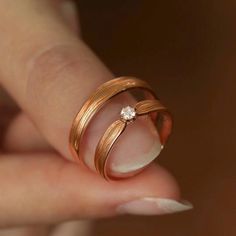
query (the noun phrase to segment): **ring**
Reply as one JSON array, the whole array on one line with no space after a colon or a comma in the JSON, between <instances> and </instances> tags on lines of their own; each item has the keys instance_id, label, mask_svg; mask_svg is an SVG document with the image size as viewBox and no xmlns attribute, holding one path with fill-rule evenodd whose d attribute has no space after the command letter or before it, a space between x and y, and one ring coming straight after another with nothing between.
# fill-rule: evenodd
<instances>
[{"instance_id":1,"label":"ring","mask_svg":"<svg viewBox=\"0 0 236 236\"><path fill-rule=\"evenodd\" d=\"M140 79L133 77L119 77L102 84L88 99L77 114L72 124L69 139L70 150L75 158L80 160L85 164L84 160L79 155L81 143L87 127L94 116L108 101L117 95L124 92L135 89L142 89L145 93L145 100L139 101L133 106L129 106L122 108L119 118L108 127L104 134L100 139L96 148L94 161L95 167L99 174L108 180L114 178L108 174L107 165L107 161L110 153L115 143L125 130L128 124L136 120L139 116L148 115L150 114L154 124L158 121L161 123L159 133L161 144L163 148L172 130L172 117L167 108L163 106L148 83Z\"/></svg>"}]
</instances>

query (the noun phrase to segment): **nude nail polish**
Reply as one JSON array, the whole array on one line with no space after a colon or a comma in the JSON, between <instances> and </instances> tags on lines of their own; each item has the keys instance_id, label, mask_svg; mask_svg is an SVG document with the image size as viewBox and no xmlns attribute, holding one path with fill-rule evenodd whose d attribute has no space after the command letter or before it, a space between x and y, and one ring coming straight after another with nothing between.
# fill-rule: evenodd
<instances>
[{"instance_id":1,"label":"nude nail polish","mask_svg":"<svg viewBox=\"0 0 236 236\"><path fill-rule=\"evenodd\" d=\"M194 207L193 206L190 202L186 201L177 201L172 199L160 198L147 197L135 200L123 204L117 207L117 212L120 214L125 214L146 215L158 215L169 214L190 210Z\"/></svg>"},{"instance_id":2,"label":"nude nail polish","mask_svg":"<svg viewBox=\"0 0 236 236\"><path fill-rule=\"evenodd\" d=\"M152 148L146 153L142 153L142 154L141 158L137 158L136 161L137 162L127 160L125 163L119 163L119 165L117 165L113 163L111 165L111 169L115 172L123 174L138 170L139 170L146 166L154 160L160 153L162 148L161 149L161 145L158 139L156 141L154 138Z\"/></svg>"}]
</instances>

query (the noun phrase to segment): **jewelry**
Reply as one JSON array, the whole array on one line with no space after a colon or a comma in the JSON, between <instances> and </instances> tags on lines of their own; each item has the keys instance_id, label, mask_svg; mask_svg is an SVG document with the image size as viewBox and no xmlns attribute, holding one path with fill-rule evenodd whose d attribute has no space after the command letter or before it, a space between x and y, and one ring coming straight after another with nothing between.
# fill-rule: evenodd
<instances>
[{"instance_id":1,"label":"jewelry","mask_svg":"<svg viewBox=\"0 0 236 236\"><path fill-rule=\"evenodd\" d=\"M107 166L106 166L109 154L111 151L114 144L120 136L125 130L126 126L131 122L135 121L136 118L151 113L152 122L156 122L157 118L162 119L162 125L159 133L161 144L164 146L171 132L172 124L172 118L167 109L160 102L151 87L145 81L132 77L119 77L103 84L94 92L84 104L74 119L70 133L69 142L73 156L84 162L79 155L80 147L85 131L94 115L105 105L108 100L121 93L129 90L138 88L144 90L145 92L146 99L137 103L134 107L128 106L122 109L120 115L120 119L111 124L100 139L96 149L94 163L97 171L106 179L110 179L114 178L107 173Z\"/></svg>"}]
</instances>

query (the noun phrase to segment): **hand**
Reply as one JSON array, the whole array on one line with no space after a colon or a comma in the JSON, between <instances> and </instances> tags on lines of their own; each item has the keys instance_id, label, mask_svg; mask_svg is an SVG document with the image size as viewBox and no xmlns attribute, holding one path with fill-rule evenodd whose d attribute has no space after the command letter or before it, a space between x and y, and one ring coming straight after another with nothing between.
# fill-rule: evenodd
<instances>
[{"instance_id":1,"label":"hand","mask_svg":"<svg viewBox=\"0 0 236 236\"><path fill-rule=\"evenodd\" d=\"M78 36L79 28L75 17L69 8L62 8L64 1L34 0L1 0L0 5L0 28L1 32L0 51L0 82L20 107L22 111L12 122L4 137L3 147L5 151L1 153L0 164L0 226L5 227L43 223L47 224L86 218L108 217L124 213L139 214L163 214L190 209L191 205L180 201L179 189L173 177L162 167L158 165L151 165L140 174L134 177L124 180L107 182L96 173L83 166L72 162L73 158L68 148L68 137L73 118L85 100L96 87L105 81L114 78L112 74ZM159 137L152 124L146 118L145 122L139 120L125 133L111 157L112 161L111 167L114 174L126 173L143 167L150 163L159 153L161 149ZM115 113L130 99L123 95L108 104L98 115L89 128L82 153L89 167L93 170L93 153L98 140L108 124L114 121Z\"/></svg>"}]
</instances>

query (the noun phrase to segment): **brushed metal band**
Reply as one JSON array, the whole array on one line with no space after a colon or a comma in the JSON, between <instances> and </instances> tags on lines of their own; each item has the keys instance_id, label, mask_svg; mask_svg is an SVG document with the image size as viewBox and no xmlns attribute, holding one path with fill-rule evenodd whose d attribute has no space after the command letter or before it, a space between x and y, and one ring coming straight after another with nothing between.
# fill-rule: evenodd
<instances>
[{"instance_id":1,"label":"brushed metal band","mask_svg":"<svg viewBox=\"0 0 236 236\"><path fill-rule=\"evenodd\" d=\"M150 86L145 81L132 77L120 77L109 81L103 84L99 87L97 89L88 99L84 104L81 109L76 116L73 122L70 134L69 141L70 145L72 148L73 153L79 157L79 147L85 131L90 122L93 117L105 104L109 100L115 96L125 91L137 88L145 89L149 92L149 96L155 98L156 96L154 92Z\"/></svg>"},{"instance_id":2,"label":"brushed metal band","mask_svg":"<svg viewBox=\"0 0 236 236\"><path fill-rule=\"evenodd\" d=\"M109 176L107 166L106 166L109 154L112 150L113 146L118 139L125 130L127 125L131 122L120 119L110 125L100 140L97 146L96 150L94 163L97 170L100 174L102 176L106 179L113 179L112 176ZM168 137L171 132L172 125L172 121L171 116L167 109L161 104L159 100L146 100L139 102L135 105L136 117L146 115L150 113L155 112L154 116L152 116L152 119L155 124L158 113L163 120L161 129L159 130L160 140L163 146L166 142Z\"/></svg>"},{"instance_id":3,"label":"brushed metal band","mask_svg":"<svg viewBox=\"0 0 236 236\"><path fill-rule=\"evenodd\" d=\"M80 158L79 151L80 151L80 147L85 131L93 117L106 103L110 99L119 94L126 91L139 88L144 90L148 92L146 95L147 100L142 101L137 103L135 107L135 111L137 114L137 116L144 115L154 112L162 114L165 120L163 124L165 124L160 134L162 144L165 143L171 131L171 127L172 121L171 116L167 110L157 99L157 97L152 89L148 83L142 80L132 77L120 77L109 81L101 85L89 98L84 104L81 109L76 116L73 122L70 133L69 140L70 148L73 154L76 159L81 159L84 163L84 160ZM99 142L96 150L94 163L97 170L104 178L109 179L106 166L108 156L115 142L124 130L129 122L123 119L119 119L112 124L107 130L102 137ZM154 121L156 119L156 115L152 117Z\"/></svg>"}]
</instances>

